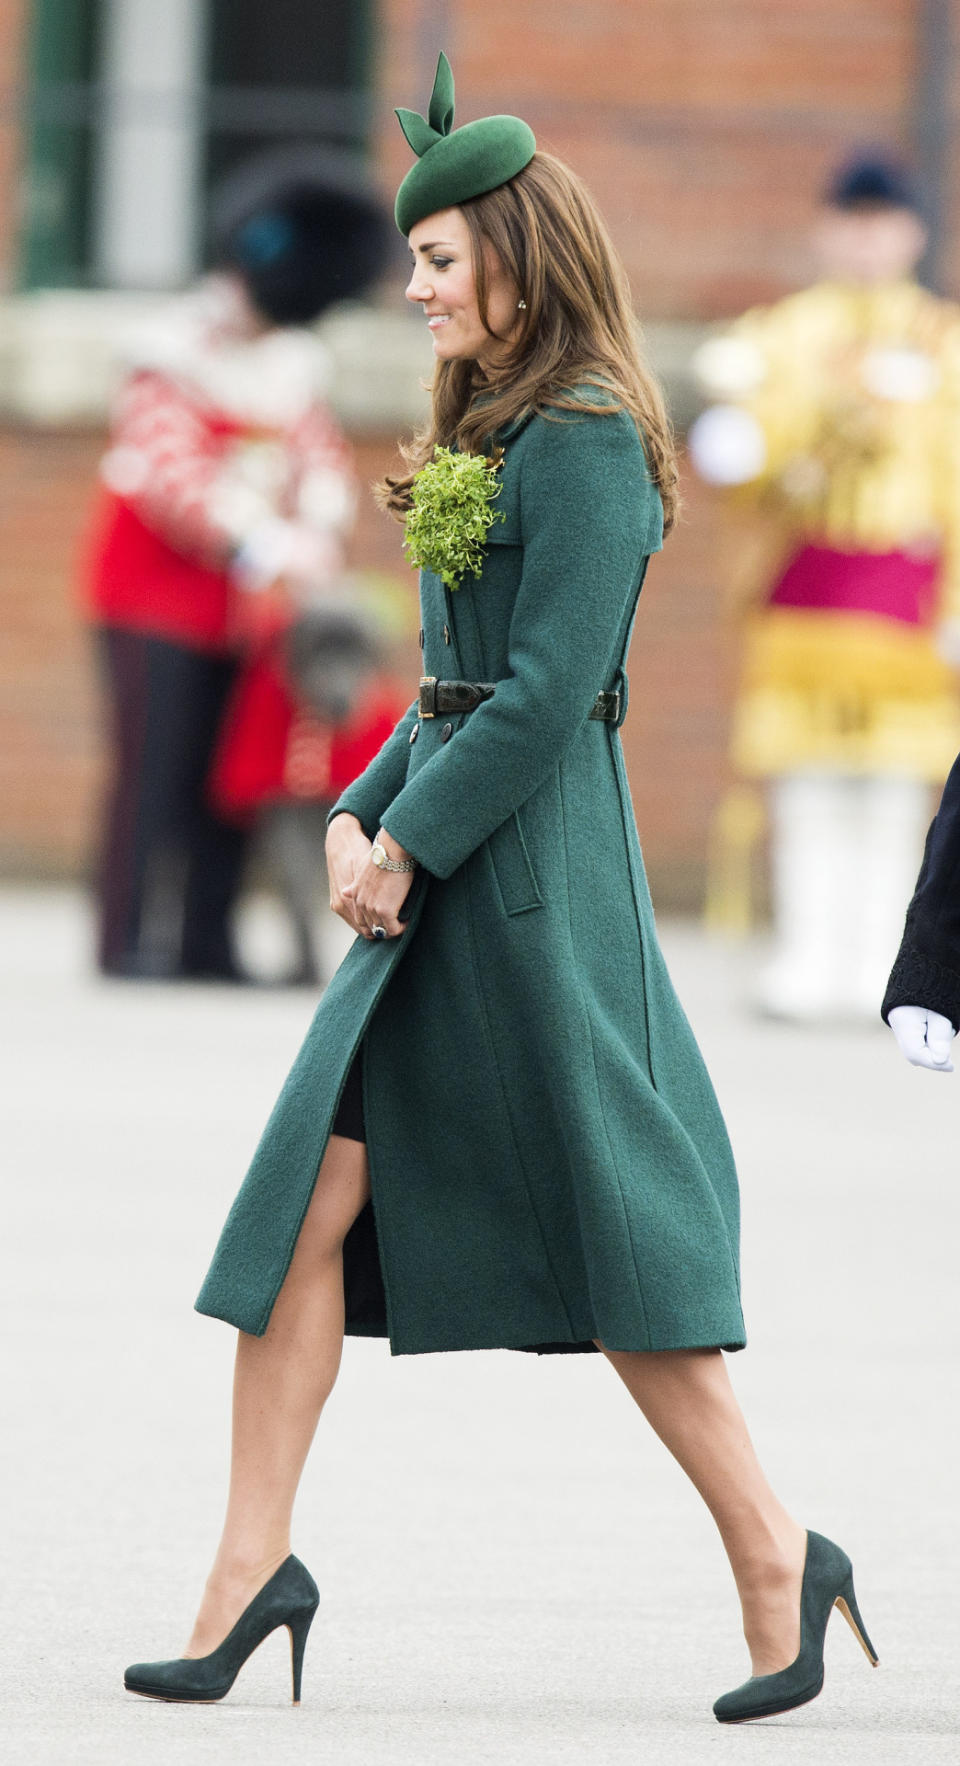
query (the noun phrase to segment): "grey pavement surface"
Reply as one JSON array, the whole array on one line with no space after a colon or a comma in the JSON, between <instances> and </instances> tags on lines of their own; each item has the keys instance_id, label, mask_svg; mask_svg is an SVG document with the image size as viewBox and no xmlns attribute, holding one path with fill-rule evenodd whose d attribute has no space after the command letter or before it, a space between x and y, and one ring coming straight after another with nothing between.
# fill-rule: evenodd
<instances>
[{"instance_id":1,"label":"grey pavement surface","mask_svg":"<svg viewBox=\"0 0 960 1766\"><path fill-rule=\"evenodd\" d=\"M14 1766L240 1766L329 1761L330 1766L603 1766L791 1762L891 1766L960 1761L960 1520L957 1405L960 1073L948 1079L905 1067L883 1028L813 1033L762 1024L743 1011L746 955L713 946L691 928L666 927L663 943L728 1116L743 1182L745 1300L751 1344L732 1369L768 1471L800 1519L842 1541L854 1559L861 1606L882 1660L873 1672L838 1615L829 1628L826 1690L815 1704L765 1725L720 1729L709 1705L747 1671L736 1604L722 1552L699 1502L600 1357L536 1358L506 1352L391 1359L384 1344L348 1340L340 1382L324 1417L300 1498L295 1544L323 1589L307 1655L303 1706L291 1708L286 1632L269 1639L219 1707L164 1706L123 1693L126 1661L180 1653L214 1542L223 1497L232 1332L193 1313L191 1304L225 1211L314 1004L309 992L135 987L91 978L85 904L72 892L1 891L4 1406L1 1751Z\"/></svg>"}]
</instances>

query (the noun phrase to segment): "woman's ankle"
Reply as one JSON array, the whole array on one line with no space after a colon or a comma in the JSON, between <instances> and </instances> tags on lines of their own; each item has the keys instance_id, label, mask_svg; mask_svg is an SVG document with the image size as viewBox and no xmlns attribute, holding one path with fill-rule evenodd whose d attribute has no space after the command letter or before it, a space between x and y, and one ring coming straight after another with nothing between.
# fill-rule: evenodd
<instances>
[{"instance_id":1,"label":"woman's ankle","mask_svg":"<svg viewBox=\"0 0 960 1766\"><path fill-rule=\"evenodd\" d=\"M191 1636L183 1653L187 1658L205 1655L218 1646L241 1614L289 1554L288 1546L266 1549L221 1544L207 1580Z\"/></svg>"},{"instance_id":2,"label":"woman's ankle","mask_svg":"<svg viewBox=\"0 0 960 1766\"><path fill-rule=\"evenodd\" d=\"M772 1519L758 1517L747 1526L739 1525L735 1532L726 1536L724 1542L738 1586L741 1590L758 1587L794 1574L799 1562L801 1569L806 1547L806 1532L786 1514Z\"/></svg>"},{"instance_id":3,"label":"woman's ankle","mask_svg":"<svg viewBox=\"0 0 960 1766\"><path fill-rule=\"evenodd\" d=\"M220 1545L207 1580L207 1588L230 1587L266 1581L290 1554L289 1538L269 1543L257 1544L241 1542Z\"/></svg>"}]
</instances>

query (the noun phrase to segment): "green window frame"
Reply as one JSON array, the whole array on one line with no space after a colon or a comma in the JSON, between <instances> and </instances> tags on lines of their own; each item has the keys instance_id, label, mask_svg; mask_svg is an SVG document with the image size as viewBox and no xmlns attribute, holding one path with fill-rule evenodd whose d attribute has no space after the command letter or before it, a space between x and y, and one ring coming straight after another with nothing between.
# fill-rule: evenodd
<instances>
[{"instance_id":1,"label":"green window frame","mask_svg":"<svg viewBox=\"0 0 960 1766\"><path fill-rule=\"evenodd\" d=\"M195 238L202 241L210 183L245 156L284 141L326 142L368 151L375 0L271 0L195 0L206 9L206 41L199 110L201 145ZM102 75L105 0L32 0L27 48L27 104L24 128L24 199L15 278L21 289L95 285L93 223L96 210L100 131L104 113Z\"/></svg>"},{"instance_id":2,"label":"green window frame","mask_svg":"<svg viewBox=\"0 0 960 1766\"><path fill-rule=\"evenodd\" d=\"M25 195L18 261L18 283L24 287L69 285L85 279L81 271L89 256L93 131L88 97L96 70L99 0L33 0L27 44L28 110L24 140Z\"/></svg>"}]
</instances>

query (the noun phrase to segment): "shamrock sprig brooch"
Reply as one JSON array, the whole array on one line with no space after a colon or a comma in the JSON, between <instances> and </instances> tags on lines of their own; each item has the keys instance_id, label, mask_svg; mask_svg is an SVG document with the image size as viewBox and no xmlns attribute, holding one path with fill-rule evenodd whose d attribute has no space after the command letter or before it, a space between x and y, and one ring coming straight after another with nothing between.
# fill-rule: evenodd
<instances>
[{"instance_id":1,"label":"shamrock sprig brooch","mask_svg":"<svg viewBox=\"0 0 960 1766\"><path fill-rule=\"evenodd\" d=\"M432 571L452 590L458 589L466 573L480 575L484 547L491 525L506 518L492 507L502 488L499 473L504 458L500 449L489 459L482 454L464 453L436 445L433 458L413 477L412 506L406 517L404 547L407 558L414 566Z\"/></svg>"}]
</instances>

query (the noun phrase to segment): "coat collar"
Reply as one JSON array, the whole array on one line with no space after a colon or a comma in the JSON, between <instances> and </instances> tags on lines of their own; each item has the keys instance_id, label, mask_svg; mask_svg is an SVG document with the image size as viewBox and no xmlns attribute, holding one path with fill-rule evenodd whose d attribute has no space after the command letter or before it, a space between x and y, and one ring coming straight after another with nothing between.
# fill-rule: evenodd
<instances>
[{"instance_id":1,"label":"coat collar","mask_svg":"<svg viewBox=\"0 0 960 1766\"><path fill-rule=\"evenodd\" d=\"M496 440L505 441L513 439L533 418L535 412L531 410L520 414L497 432Z\"/></svg>"}]
</instances>

